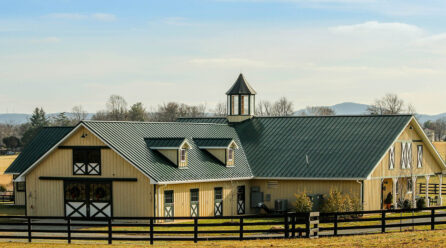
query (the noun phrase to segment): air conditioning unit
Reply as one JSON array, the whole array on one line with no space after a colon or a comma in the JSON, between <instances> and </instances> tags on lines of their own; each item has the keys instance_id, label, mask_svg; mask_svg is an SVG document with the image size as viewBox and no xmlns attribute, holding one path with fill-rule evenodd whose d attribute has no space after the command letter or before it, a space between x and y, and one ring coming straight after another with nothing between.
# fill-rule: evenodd
<instances>
[{"instance_id":1,"label":"air conditioning unit","mask_svg":"<svg viewBox=\"0 0 446 248\"><path fill-rule=\"evenodd\" d=\"M288 210L288 201L285 199L278 199L280 200L275 200L275 211L284 212Z\"/></svg>"}]
</instances>

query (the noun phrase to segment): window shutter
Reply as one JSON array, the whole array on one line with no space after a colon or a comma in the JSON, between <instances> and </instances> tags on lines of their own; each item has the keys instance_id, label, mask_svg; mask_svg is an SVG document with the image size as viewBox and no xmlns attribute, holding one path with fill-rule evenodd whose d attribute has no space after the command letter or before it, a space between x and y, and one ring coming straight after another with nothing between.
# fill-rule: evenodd
<instances>
[{"instance_id":1,"label":"window shutter","mask_svg":"<svg viewBox=\"0 0 446 248\"><path fill-rule=\"evenodd\" d=\"M389 169L394 169L395 163L395 148L392 144L392 146L389 151Z\"/></svg>"},{"instance_id":2,"label":"window shutter","mask_svg":"<svg viewBox=\"0 0 446 248\"><path fill-rule=\"evenodd\" d=\"M406 168L406 143L402 142L401 145L401 168L404 169Z\"/></svg>"},{"instance_id":3,"label":"window shutter","mask_svg":"<svg viewBox=\"0 0 446 248\"><path fill-rule=\"evenodd\" d=\"M412 143L407 143L407 168L411 168L413 159L412 154Z\"/></svg>"},{"instance_id":4,"label":"window shutter","mask_svg":"<svg viewBox=\"0 0 446 248\"><path fill-rule=\"evenodd\" d=\"M418 168L422 168L423 152L423 147L422 145L418 145L417 148L417 166Z\"/></svg>"}]
</instances>

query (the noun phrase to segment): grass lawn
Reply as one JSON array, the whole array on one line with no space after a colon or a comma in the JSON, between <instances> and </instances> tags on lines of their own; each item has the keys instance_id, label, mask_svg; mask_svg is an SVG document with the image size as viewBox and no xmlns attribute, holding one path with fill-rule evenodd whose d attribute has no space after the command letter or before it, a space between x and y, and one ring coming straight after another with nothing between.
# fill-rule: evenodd
<instances>
[{"instance_id":1,"label":"grass lawn","mask_svg":"<svg viewBox=\"0 0 446 248\"><path fill-rule=\"evenodd\" d=\"M189 242L157 242L152 246L148 246L147 243L136 244L126 243L118 243L116 242L112 245L101 244L83 243L69 245L65 244L45 243L14 243L0 242L0 247L11 248L27 247L34 248L76 247L98 248L115 247L152 247L156 248L161 247L169 248L180 247L212 247L216 248L225 247L373 247L377 248L392 247L402 247L406 248L425 247L446 247L446 229L439 231L424 231L397 233L380 234L322 238L316 239L261 240L247 241L203 241L196 244Z\"/></svg>"},{"instance_id":2,"label":"grass lawn","mask_svg":"<svg viewBox=\"0 0 446 248\"><path fill-rule=\"evenodd\" d=\"M0 216L12 216L21 215L25 215L25 208L22 206L18 206L10 205L0 204Z\"/></svg>"}]
</instances>

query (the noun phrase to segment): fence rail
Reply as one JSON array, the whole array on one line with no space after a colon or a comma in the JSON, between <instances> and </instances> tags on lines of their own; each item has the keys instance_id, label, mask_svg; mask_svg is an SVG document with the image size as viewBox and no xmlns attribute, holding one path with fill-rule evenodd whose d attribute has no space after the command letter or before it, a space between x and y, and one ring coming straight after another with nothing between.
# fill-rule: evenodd
<instances>
[{"instance_id":1,"label":"fence rail","mask_svg":"<svg viewBox=\"0 0 446 248\"><path fill-rule=\"evenodd\" d=\"M305 213L286 213L278 215L256 215L213 217L123 217L88 219L55 217L13 216L0 216L0 239L21 239L30 242L40 239L53 240L66 240L69 244L74 240L88 240L105 241L110 244L114 241L143 241L152 244L156 241L187 241L196 242L206 240L239 240L285 238L316 238L320 236L332 236L365 233L384 233L399 228L422 227L433 230L446 224L446 207L431 207L422 209L361 211L336 213L321 213L317 212ZM173 222L165 222L172 219L177 221Z\"/></svg>"},{"instance_id":2,"label":"fence rail","mask_svg":"<svg viewBox=\"0 0 446 248\"><path fill-rule=\"evenodd\" d=\"M440 185L438 184L432 184L430 183L428 187L428 192L429 194L436 195L440 193ZM419 183L419 194L425 194L426 192L426 184L424 183ZM446 184L442 184L441 188L442 190L441 195L446 195Z\"/></svg>"},{"instance_id":3,"label":"fence rail","mask_svg":"<svg viewBox=\"0 0 446 248\"><path fill-rule=\"evenodd\" d=\"M12 191L6 191L4 192L0 192L0 202L13 202L14 200L14 192Z\"/></svg>"}]
</instances>

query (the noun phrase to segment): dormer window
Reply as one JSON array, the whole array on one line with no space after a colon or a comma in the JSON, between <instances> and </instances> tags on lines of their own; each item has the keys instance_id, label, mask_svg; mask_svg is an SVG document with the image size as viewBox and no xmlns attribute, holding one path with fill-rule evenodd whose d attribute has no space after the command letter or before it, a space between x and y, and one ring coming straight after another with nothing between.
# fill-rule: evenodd
<instances>
[{"instance_id":1,"label":"dormer window","mask_svg":"<svg viewBox=\"0 0 446 248\"><path fill-rule=\"evenodd\" d=\"M180 149L180 162L186 162L186 149Z\"/></svg>"},{"instance_id":2,"label":"dormer window","mask_svg":"<svg viewBox=\"0 0 446 248\"><path fill-rule=\"evenodd\" d=\"M211 155L223 164L228 167L234 166L235 154L235 149L239 149L236 143L233 139L229 138L194 138L194 141L198 148L205 150Z\"/></svg>"},{"instance_id":3,"label":"dormer window","mask_svg":"<svg viewBox=\"0 0 446 248\"><path fill-rule=\"evenodd\" d=\"M234 157L234 149L233 148L229 148L228 151L228 161L232 162Z\"/></svg>"},{"instance_id":4,"label":"dormer window","mask_svg":"<svg viewBox=\"0 0 446 248\"><path fill-rule=\"evenodd\" d=\"M185 138L146 138L145 140L147 145L149 149L154 150L158 152L167 159L174 164L177 168L187 168L187 156L188 150L192 148Z\"/></svg>"}]
</instances>

